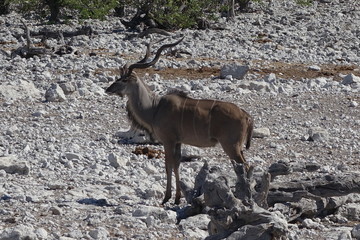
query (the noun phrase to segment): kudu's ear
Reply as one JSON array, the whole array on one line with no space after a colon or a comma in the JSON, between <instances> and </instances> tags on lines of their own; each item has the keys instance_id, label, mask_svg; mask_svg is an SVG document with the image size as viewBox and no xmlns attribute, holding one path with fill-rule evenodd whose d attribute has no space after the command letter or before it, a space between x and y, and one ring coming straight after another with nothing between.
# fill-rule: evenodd
<instances>
[{"instance_id":1,"label":"kudu's ear","mask_svg":"<svg viewBox=\"0 0 360 240\"><path fill-rule=\"evenodd\" d=\"M119 68L120 72L120 79L126 79L127 76L129 71L128 68L129 68L129 64L127 62L124 66Z\"/></svg>"},{"instance_id":2,"label":"kudu's ear","mask_svg":"<svg viewBox=\"0 0 360 240\"><path fill-rule=\"evenodd\" d=\"M125 76L125 71L124 67L119 67L120 72L120 76L121 78L124 74Z\"/></svg>"}]
</instances>

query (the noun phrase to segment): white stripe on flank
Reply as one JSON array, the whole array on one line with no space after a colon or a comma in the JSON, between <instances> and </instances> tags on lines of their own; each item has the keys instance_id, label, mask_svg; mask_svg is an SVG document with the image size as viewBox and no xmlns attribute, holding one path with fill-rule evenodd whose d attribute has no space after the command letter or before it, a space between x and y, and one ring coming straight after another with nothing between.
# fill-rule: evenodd
<instances>
[{"instance_id":1,"label":"white stripe on flank","mask_svg":"<svg viewBox=\"0 0 360 240\"><path fill-rule=\"evenodd\" d=\"M211 124L211 112L216 102L216 100L213 100L213 103L209 111L209 123L208 132L208 136L210 139Z\"/></svg>"},{"instance_id":2,"label":"white stripe on flank","mask_svg":"<svg viewBox=\"0 0 360 240\"><path fill-rule=\"evenodd\" d=\"M197 100L197 103L195 107L193 118L193 129L196 139L199 140L198 137L195 124L196 116L196 112L198 108L198 105L200 100Z\"/></svg>"},{"instance_id":3,"label":"white stripe on flank","mask_svg":"<svg viewBox=\"0 0 360 240\"><path fill-rule=\"evenodd\" d=\"M182 107L181 120L181 133L179 134L184 135L183 132L184 134L183 126L184 112L185 107L187 99L186 97L185 99Z\"/></svg>"}]
</instances>

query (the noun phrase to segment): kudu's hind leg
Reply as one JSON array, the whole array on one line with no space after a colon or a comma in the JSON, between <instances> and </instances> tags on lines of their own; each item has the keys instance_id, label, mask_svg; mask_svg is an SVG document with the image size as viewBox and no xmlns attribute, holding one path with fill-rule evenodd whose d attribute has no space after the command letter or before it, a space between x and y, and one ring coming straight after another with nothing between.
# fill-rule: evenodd
<instances>
[{"instance_id":1,"label":"kudu's hind leg","mask_svg":"<svg viewBox=\"0 0 360 240\"><path fill-rule=\"evenodd\" d=\"M241 143L237 142L221 141L220 142L220 143L222 147L225 152L229 157L231 159L235 160L236 162L244 164L247 170L249 167L249 166L244 157Z\"/></svg>"},{"instance_id":2,"label":"kudu's hind leg","mask_svg":"<svg viewBox=\"0 0 360 240\"><path fill-rule=\"evenodd\" d=\"M165 146L164 145L165 153L165 163L167 179L167 183L165 195L162 204L165 204L171 198L172 176L172 172L173 170L175 175L176 181L176 189L175 204L179 204L181 195L180 190L180 185L179 168L181 156L181 144L169 144Z\"/></svg>"}]
</instances>

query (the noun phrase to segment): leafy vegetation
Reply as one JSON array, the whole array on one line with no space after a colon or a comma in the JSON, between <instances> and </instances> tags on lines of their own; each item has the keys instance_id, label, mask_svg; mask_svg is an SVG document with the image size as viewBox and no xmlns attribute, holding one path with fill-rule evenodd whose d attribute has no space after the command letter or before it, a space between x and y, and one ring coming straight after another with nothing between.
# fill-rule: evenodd
<instances>
[{"instance_id":1,"label":"leafy vegetation","mask_svg":"<svg viewBox=\"0 0 360 240\"><path fill-rule=\"evenodd\" d=\"M31 11L35 11L37 13L42 17L49 16L49 22L56 22L60 20L61 14L61 10L75 10L77 14L77 17L84 19L91 18L98 18L102 19L113 9L118 5L118 0L4 0L17 5L20 12L27 13Z\"/></svg>"},{"instance_id":2,"label":"leafy vegetation","mask_svg":"<svg viewBox=\"0 0 360 240\"><path fill-rule=\"evenodd\" d=\"M10 12L9 9L9 1L7 0L0 0L0 15L7 14Z\"/></svg>"},{"instance_id":3,"label":"leafy vegetation","mask_svg":"<svg viewBox=\"0 0 360 240\"><path fill-rule=\"evenodd\" d=\"M179 28L191 28L197 26L199 19L213 17L218 8L218 4L216 0L205 0L201 1L193 0L166 0L168 1L160 0L156 0L157 3L156 6L163 6L161 7L153 7L150 12L150 13L153 18L158 24L164 28L170 29Z\"/></svg>"},{"instance_id":4,"label":"leafy vegetation","mask_svg":"<svg viewBox=\"0 0 360 240\"><path fill-rule=\"evenodd\" d=\"M235 10L240 11L246 11L251 2L263 3L263 0L163 0L0 0L0 14L5 14L9 12L9 5L14 5L13 9L16 9L23 13L35 12L39 17L47 19L51 22L59 22L60 19L67 19L67 17L75 17L81 19L96 18L103 19L111 13L124 17L125 9L135 9L136 13L130 22L122 21L128 28L134 28L142 23L150 27L159 27L165 29L192 28L202 27L207 24L209 20L215 19L220 14L231 18L235 16ZM313 0L295 0L295 2L301 5L309 5L313 3Z\"/></svg>"},{"instance_id":5,"label":"leafy vegetation","mask_svg":"<svg viewBox=\"0 0 360 240\"><path fill-rule=\"evenodd\" d=\"M67 4L68 7L78 10L79 14L79 17L83 19L93 18L102 19L107 15L108 15L111 10L118 6L118 0L63 0L68 3Z\"/></svg>"},{"instance_id":6,"label":"leafy vegetation","mask_svg":"<svg viewBox=\"0 0 360 240\"><path fill-rule=\"evenodd\" d=\"M313 0L296 0L296 3L300 5L307 6L311 5L312 3L313 5Z\"/></svg>"}]
</instances>

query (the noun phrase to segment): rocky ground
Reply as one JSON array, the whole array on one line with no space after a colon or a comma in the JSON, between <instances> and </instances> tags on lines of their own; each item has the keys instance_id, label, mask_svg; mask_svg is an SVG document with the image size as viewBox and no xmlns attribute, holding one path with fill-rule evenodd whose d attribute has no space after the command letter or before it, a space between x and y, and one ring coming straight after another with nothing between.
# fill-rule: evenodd
<instances>
[{"instance_id":1,"label":"rocky ground","mask_svg":"<svg viewBox=\"0 0 360 240\"><path fill-rule=\"evenodd\" d=\"M14 36L24 32L19 15L11 14L0 18L0 49L6 52L0 55L0 239L116 239L202 239L208 236L207 225L210 219L206 214L196 215L176 224L177 211L187 204L183 198L180 207L169 204L160 206L166 183L163 154L158 151L158 159L132 153L138 146L162 151L161 145L131 144L126 143L130 126L126 116L125 99L104 95L104 89L117 77L119 65L140 59L144 52L144 43L157 41L163 37L155 34L142 38L126 40L129 34L119 20L112 18L104 22L94 20L86 22L98 33L90 37L82 35L73 37L70 45L78 49L78 54L24 58L9 58L6 53L26 44ZM360 30L360 4L355 1L316 1L309 7L296 5L291 1L274 0L269 4L254 6L255 12L238 15L234 22L219 21L226 26L225 30L185 30L173 32L167 43L185 35L185 40L176 48L192 54L178 53L174 56L165 56L151 69L138 72L156 93L163 94L173 87L188 92L191 97L220 99L236 103L254 117L257 133L249 150L245 152L246 159L258 169L267 169L272 163L280 161L318 164L322 167L314 173L296 173L276 180L283 181L325 174L359 173L360 169L360 77ZM350 239L360 235L357 227L360 221L360 194L345 196L347 203L327 217L289 224L288 239ZM181 178L190 185L205 161L233 171L231 164L220 147L201 149L185 146L183 152L188 155L194 154L202 156L200 160L181 164ZM226 65L250 69L242 79L237 79L235 74L222 73L225 78L220 80L220 69ZM24 19L31 30L38 30L45 26L35 19ZM58 25L50 27L71 30L81 27L80 23L72 22L68 25ZM49 44L55 46L61 44L54 38ZM33 39L36 44L41 39Z\"/></svg>"}]
</instances>

